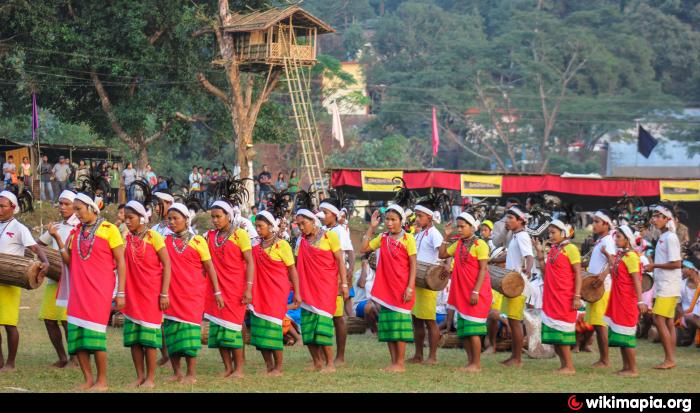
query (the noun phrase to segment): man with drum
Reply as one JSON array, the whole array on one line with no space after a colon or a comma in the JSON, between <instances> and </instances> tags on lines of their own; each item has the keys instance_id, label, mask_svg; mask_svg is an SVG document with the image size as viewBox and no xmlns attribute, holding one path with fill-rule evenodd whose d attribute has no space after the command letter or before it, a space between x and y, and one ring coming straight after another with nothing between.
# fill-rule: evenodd
<instances>
[{"instance_id":1,"label":"man with drum","mask_svg":"<svg viewBox=\"0 0 700 413\"><path fill-rule=\"evenodd\" d=\"M531 277L534 260L532 241L526 230L527 220L527 214L517 205L509 208L506 213L506 228L512 232L512 237L508 245L506 257L506 269L521 273L528 281ZM522 366L522 353L524 333L523 328L523 320L526 298L525 294L515 298L504 297L501 312L507 315L512 335L512 356L501 363L506 366Z\"/></svg>"},{"instance_id":2,"label":"man with drum","mask_svg":"<svg viewBox=\"0 0 700 413\"><path fill-rule=\"evenodd\" d=\"M439 330L436 320L437 302L438 292L416 286L415 291L416 300L412 311L415 342L415 356L408 361L412 363L424 363L423 348L427 326L429 349L429 355L426 364L437 364L436 356L438 343L440 336ZM418 262L438 265L439 248L443 242L443 236L433 225L435 207L431 201L420 202L415 208L416 223L420 230L415 235L417 250L417 258Z\"/></svg>"},{"instance_id":3,"label":"man with drum","mask_svg":"<svg viewBox=\"0 0 700 413\"><path fill-rule=\"evenodd\" d=\"M15 219L14 215L20 212L16 196L11 191L1 191L0 196L0 253L24 257L26 247L37 254L41 263L39 278L44 278L49 267L48 261L42 250L38 248L28 228ZM19 333L17 327L19 314L21 287L0 284L0 325L5 327L8 344L8 355L6 361L3 356L1 337L0 338L0 372L11 371L15 369L15 361L19 343Z\"/></svg>"},{"instance_id":4,"label":"man with drum","mask_svg":"<svg viewBox=\"0 0 700 413\"><path fill-rule=\"evenodd\" d=\"M59 324L63 326L64 334L67 340L67 316L66 312L69 282L68 267L61 260L60 264L63 268L60 283L60 292L58 283L50 278L46 280L46 285L39 318L43 320L51 342L59 358L52 366L62 368L70 364L77 366L76 356L71 356L69 361L63 342L63 338ZM58 211L62 218L62 222L51 224L57 226L60 238L65 243L73 230L80 222L73 212L73 201L75 197L75 193L69 190L64 190L59 197ZM49 246L55 250L59 249L56 242L47 230L39 237L38 244L45 246Z\"/></svg>"},{"instance_id":5,"label":"man with drum","mask_svg":"<svg viewBox=\"0 0 700 413\"><path fill-rule=\"evenodd\" d=\"M613 224L608 212L604 210L598 210L593 217L593 232L598 238L592 250L587 271L593 274L597 274L599 278L595 283L596 286L603 282L605 287L605 292L602 298L596 302L586 304L586 309L585 322L593 326L595 331L600 357L598 361L593 364L593 368L604 368L610 366L609 358L607 326L603 319L607 308L610 295L611 283L610 272L608 266L608 254L614 256L616 250L615 241L611 232ZM587 332L585 336L585 342L587 342L593 332Z\"/></svg>"}]
</instances>

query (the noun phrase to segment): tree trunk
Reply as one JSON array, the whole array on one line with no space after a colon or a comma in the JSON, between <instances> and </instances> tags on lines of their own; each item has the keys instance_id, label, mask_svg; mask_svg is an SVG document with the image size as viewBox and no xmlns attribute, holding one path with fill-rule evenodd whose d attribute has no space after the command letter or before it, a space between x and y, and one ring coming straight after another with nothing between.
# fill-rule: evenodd
<instances>
[{"instance_id":1,"label":"tree trunk","mask_svg":"<svg viewBox=\"0 0 700 413\"><path fill-rule=\"evenodd\" d=\"M137 151L138 155L138 167L141 169L145 169L146 165L150 164L149 163L149 159L148 150L146 146L147 145L139 145L139 147Z\"/></svg>"}]
</instances>

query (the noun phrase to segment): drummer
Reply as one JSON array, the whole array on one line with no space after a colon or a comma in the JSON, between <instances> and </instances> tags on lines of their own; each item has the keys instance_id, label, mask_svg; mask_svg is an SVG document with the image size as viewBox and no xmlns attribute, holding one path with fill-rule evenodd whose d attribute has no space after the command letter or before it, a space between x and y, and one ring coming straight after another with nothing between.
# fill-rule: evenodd
<instances>
[{"instance_id":1,"label":"drummer","mask_svg":"<svg viewBox=\"0 0 700 413\"><path fill-rule=\"evenodd\" d=\"M0 253L24 257L26 247L39 256L41 263L39 278L45 277L49 267L48 261L43 251L39 249L29 229L13 217L20 211L16 197L11 191L1 191L0 196ZM1 339L0 335L0 372L13 371L15 367L15 361L19 343L19 333L17 327L19 316L21 287L0 284L0 325L4 326L8 343L8 355L6 360L3 356Z\"/></svg>"},{"instance_id":2,"label":"drummer","mask_svg":"<svg viewBox=\"0 0 700 413\"><path fill-rule=\"evenodd\" d=\"M437 348L440 335L436 319L437 302L438 292L416 286L415 296L416 300L412 310L412 317L415 341L415 355L408 363L424 363L423 347L427 326L429 349L429 354L425 364L437 364ZM421 230L415 234L417 249L417 261L432 264L438 264L439 260L438 255L439 249L443 242L443 235L433 226L435 206L431 202L422 202L415 206L416 223Z\"/></svg>"},{"instance_id":3,"label":"drummer","mask_svg":"<svg viewBox=\"0 0 700 413\"><path fill-rule=\"evenodd\" d=\"M593 217L593 232L598 238L592 250L588 267L588 272L598 275L599 279L595 284L604 283L605 291L601 299L596 302L586 304L585 322L593 326L595 333L599 351L599 360L591 366L595 368L605 368L610 366L608 344L608 328L603 319L607 308L612 284L607 254L614 255L616 250L615 241L611 232L613 228L613 223L607 210L598 210ZM586 343L593 332L587 332L585 336Z\"/></svg>"},{"instance_id":4,"label":"drummer","mask_svg":"<svg viewBox=\"0 0 700 413\"><path fill-rule=\"evenodd\" d=\"M508 245L506 259L506 269L520 273L528 280L530 279L534 262L534 258L531 238L525 229L527 222L527 215L522 208L516 205L509 208L506 213L506 228L512 232L512 237ZM510 298L504 297L501 311L506 314L510 326L512 338L512 356L501 363L507 366L522 366L522 353L524 334L523 321L526 297L523 293L520 297Z\"/></svg>"},{"instance_id":5,"label":"drummer","mask_svg":"<svg viewBox=\"0 0 700 413\"><path fill-rule=\"evenodd\" d=\"M59 322L63 328L64 334L67 340L67 319L66 310L67 304L68 278L67 267L61 262L62 270L60 292L58 283L47 277L39 318L43 320L51 342L58 356L59 360L51 365L55 367L60 368L66 367L69 363L73 366L77 366L76 356L71 356L69 360L63 343L63 339ZM65 244L71 232L81 221L74 215L73 202L76 194L69 190L64 190L59 197L58 211L63 221L56 224L59 236ZM38 245L49 246L55 250L59 249L57 244L49 232L45 231L38 239Z\"/></svg>"}]
</instances>

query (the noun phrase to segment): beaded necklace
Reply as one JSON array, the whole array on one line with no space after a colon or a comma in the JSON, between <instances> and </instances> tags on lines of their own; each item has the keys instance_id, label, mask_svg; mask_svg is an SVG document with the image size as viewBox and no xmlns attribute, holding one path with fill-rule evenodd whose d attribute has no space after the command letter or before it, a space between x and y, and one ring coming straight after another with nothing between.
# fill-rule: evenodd
<instances>
[{"instance_id":1,"label":"beaded necklace","mask_svg":"<svg viewBox=\"0 0 700 413\"><path fill-rule=\"evenodd\" d=\"M216 247L219 248L223 247L223 246L230 237L232 234L234 230L234 226L232 224L229 228L229 229L221 241L219 241L221 231L219 230L216 231L215 236L214 242Z\"/></svg>"},{"instance_id":2,"label":"beaded necklace","mask_svg":"<svg viewBox=\"0 0 700 413\"><path fill-rule=\"evenodd\" d=\"M612 276L613 274L616 278L619 274L619 270L618 272L619 265L624 256L631 250L628 249L623 249L616 254L612 269L611 270Z\"/></svg>"},{"instance_id":3,"label":"beaded necklace","mask_svg":"<svg viewBox=\"0 0 700 413\"><path fill-rule=\"evenodd\" d=\"M135 260L139 261L145 257L146 245L144 240L148 230L144 229L141 233L129 233L127 236L127 241L130 247L130 249Z\"/></svg>"},{"instance_id":4,"label":"beaded necklace","mask_svg":"<svg viewBox=\"0 0 700 413\"><path fill-rule=\"evenodd\" d=\"M304 237L311 246L317 247L320 242L321 238L322 238L326 231L319 229L317 232L316 236L312 239L310 239L306 236L304 236Z\"/></svg>"},{"instance_id":5,"label":"beaded necklace","mask_svg":"<svg viewBox=\"0 0 700 413\"><path fill-rule=\"evenodd\" d=\"M191 238L190 232L186 228L186 230L180 233L173 233L171 238L171 242L176 252L180 254L184 253L188 245ZM181 240L182 247L178 247L176 242L176 238Z\"/></svg>"},{"instance_id":6,"label":"beaded necklace","mask_svg":"<svg viewBox=\"0 0 700 413\"><path fill-rule=\"evenodd\" d=\"M468 260L468 258L469 252L473 244L476 240L476 236L472 234L472 236L466 239L462 239L461 247L459 257L460 255L460 260L464 265Z\"/></svg>"},{"instance_id":7,"label":"beaded necklace","mask_svg":"<svg viewBox=\"0 0 700 413\"><path fill-rule=\"evenodd\" d=\"M394 238L391 233L387 233L388 241L387 239L387 244L388 252L394 257L398 256L397 255L398 244L401 242L399 240L405 235L405 231L402 229L400 233L398 235L398 239L394 239Z\"/></svg>"},{"instance_id":8,"label":"beaded necklace","mask_svg":"<svg viewBox=\"0 0 700 413\"><path fill-rule=\"evenodd\" d=\"M89 259L91 255L94 246L95 240L95 234L97 230L101 225L104 220L104 218L99 217L93 225L89 226L88 225L84 225L79 234L78 241L78 251L80 258L84 261ZM83 253L84 248L83 247L84 241L85 239L88 243L87 255ZM85 228L90 228L87 237L85 234Z\"/></svg>"},{"instance_id":9,"label":"beaded necklace","mask_svg":"<svg viewBox=\"0 0 700 413\"><path fill-rule=\"evenodd\" d=\"M570 241L569 240L565 240L560 243L556 246L555 246L551 249L555 250L555 255L552 257L548 257L548 263L550 264L554 264L566 245L570 243ZM551 251L550 249L550 253L551 255Z\"/></svg>"},{"instance_id":10,"label":"beaded necklace","mask_svg":"<svg viewBox=\"0 0 700 413\"><path fill-rule=\"evenodd\" d=\"M261 238L261 246L264 251L270 256L271 252L273 246L277 243L278 239L277 235L276 234L271 237L271 242L269 246L265 248L265 244L267 240L263 238Z\"/></svg>"}]
</instances>

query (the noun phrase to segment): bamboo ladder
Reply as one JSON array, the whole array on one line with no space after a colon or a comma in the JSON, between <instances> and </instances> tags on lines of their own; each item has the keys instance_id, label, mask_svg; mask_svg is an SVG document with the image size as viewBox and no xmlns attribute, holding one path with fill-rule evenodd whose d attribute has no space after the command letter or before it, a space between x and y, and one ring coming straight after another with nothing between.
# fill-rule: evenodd
<instances>
[{"instance_id":1,"label":"bamboo ladder","mask_svg":"<svg viewBox=\"0 0 700 413\"><path fill-rule=\"evenodd\" d=\"M282 53L286 79L293 111L293 117L296 122L301 150L302 167L311 181L312 188L321 192L325 198L327 193L323 179L324 159L318 130L310 96L310 82L311 78L310 67L308 74L300 63L296 53L293 27L290 21L288 36L280 26L279 39L284 49Z\"/></svg>"}]
</instances>

